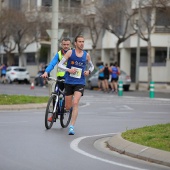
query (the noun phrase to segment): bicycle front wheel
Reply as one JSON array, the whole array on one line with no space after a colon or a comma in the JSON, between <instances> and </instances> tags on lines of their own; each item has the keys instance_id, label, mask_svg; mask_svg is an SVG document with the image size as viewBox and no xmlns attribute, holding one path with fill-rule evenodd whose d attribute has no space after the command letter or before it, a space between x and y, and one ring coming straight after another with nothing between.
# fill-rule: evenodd
<instances>
[{"instance_id":1,"label":"bicycle front wheel","mask_svg":"<svg viewBox=\"0 0 170 170\"><path fill-rule=\"evenodd\" d=\"M67 112L63 112L60 117L60 123L63 128L66 128L69 124L71 119L72 113L72 108Z\"/></svg>"},{"instance_id":2,"label":"bicycle front wheel","mask_svg":"<svg viewBox=\"0 0 170 170\"><path fill-rule=\"evenodd\" d=\"M50 129L53 125L54 120L55 116L54 111L53 113L55 102L56 97L57 96L53 95L49 98L47 105L45 115L45 125L46 129Z\"/></svg>"}]
</instances>

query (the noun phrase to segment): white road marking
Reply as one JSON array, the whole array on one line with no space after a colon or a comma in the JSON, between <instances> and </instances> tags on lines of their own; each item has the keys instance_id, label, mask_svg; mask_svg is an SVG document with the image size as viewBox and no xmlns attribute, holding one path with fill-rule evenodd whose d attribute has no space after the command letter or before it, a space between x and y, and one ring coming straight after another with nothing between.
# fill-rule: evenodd
<instances>
[{"instance_id":1,"label":"white road marking","mask_svg":"<svg viewBox=\"0 0 170 170\"><path fill-rule=\"evenodd\" d=\"M118 163L113 161L109 161L109 160L98 157L88 153L82 150L78 147L79 144L83 139L92 137L101 136L113 134L111 135L116 134L118 133L111 133L109 134L104 134L98 135L88 136L80 137L76 139L73 140L70 145L71 149L72 149L77 152L88 157L101 161L112 164L113 165L115 165L131 169L132 170L132 169L135 170L148 170L146 169L142 169L137 167L131 166L124 164Z\"/></svg>"},{"instance_id":2,"label":"white road marking","mask_svg":"<svg viewBox=\"0 0 170 170\"><path fill-rule=\"evenodd\" d=\"M87 102L88 103L84 103L86 104L78 107L86 107L90 105L91 104Z\"/></svg>"}]
</instances>

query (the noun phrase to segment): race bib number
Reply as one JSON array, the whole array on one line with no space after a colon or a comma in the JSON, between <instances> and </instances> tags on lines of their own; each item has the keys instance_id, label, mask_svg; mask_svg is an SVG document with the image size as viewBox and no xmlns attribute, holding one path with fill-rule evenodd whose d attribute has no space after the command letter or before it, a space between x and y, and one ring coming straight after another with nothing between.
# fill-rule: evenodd
<instances>
[{"instance_id":1,"label":"race bib number","mask_svg":"<svg viewBox=\"0 0 170 170\"><path fill-rule=\"evenodd\" d=\"M79 78L81 78L82 70L81 68L73 67L70 68L76 68L76 73L74 74L70 74L70 77Z\"/></svg>"}]
</instances>

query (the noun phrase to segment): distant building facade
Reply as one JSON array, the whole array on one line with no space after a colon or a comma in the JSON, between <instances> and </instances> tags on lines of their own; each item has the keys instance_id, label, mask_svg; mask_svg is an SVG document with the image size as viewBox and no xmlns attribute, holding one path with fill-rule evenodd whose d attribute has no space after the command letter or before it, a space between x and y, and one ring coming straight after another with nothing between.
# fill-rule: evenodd
<instances>
[{"instance_id":1,"label":"distant building facade","mask_svg":"<svg viewBox=\"0 0 170 170\"><path fill-rule=\"evenodd\" d=\"M85 44L85 50L92 52L92 40L87 28L83 28L84 16L91 16L95 17L96 11L95 4L95 0L59 0L59 29L65 29L61 37L71 37L72 41L74 41L74 36L80 33L83 33L86 39ZM153 16L155 16L156 24L155 28L151 35L152 55L152 78L155 83L170 83L170 51L170 31L169 27L165 28L164 25L163 20L156 18L157 15L161 15L159 10L153 11ZM137 33L127 40L119 45L120 50L119 59L120 68L126 72L131 76L133 82L135 82L136 58L137 41L138 38ZM28 1L20 0L6 0L0 3L0 9L7 7L14 8L21 11L24 5L27 8L26 12L31 13L38 11L44 12L44 17L49 23L51 20L51 10L52 0L26 0ZM111 33L109 31L103 30L99 38L98 43L95 54L95 62L102 61L107 64L114 62L114 52L116 45L117 38ZM25 59L27 64L26 66L30 71L32 76L35 76L36 71L37 67L37 51L39 51L41 47L45 46L50 50L50 41L43 38L40 42L36 42L30 45L25 51ZM140 39L140 52L139 75L139 82L148 82L147 57L147 42ZM2 45L0 48L1 59L0 62L5 61L5 56ZM138 10L136 6L137 0L131 0L132 4L129 7L135 10ZM104 5L112 1L117 1L115 0L106 1L102 0L97 0ZM18 58L17 51L14 51L15 55L16 63ZM46 62L49 62L50 51L48 51L48 54Z\"/></svg>"}]
</instances>

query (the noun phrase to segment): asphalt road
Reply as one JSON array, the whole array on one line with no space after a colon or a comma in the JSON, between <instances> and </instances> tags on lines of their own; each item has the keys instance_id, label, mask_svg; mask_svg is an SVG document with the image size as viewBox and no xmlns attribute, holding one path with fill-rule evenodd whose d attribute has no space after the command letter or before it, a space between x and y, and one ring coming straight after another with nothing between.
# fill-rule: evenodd
<instances>
[{"instance_id":1,"label":"asphalt road","mask_svg":"<svg viewBox=\"0 0 170 170\"><path fill-rule=\"evenodd\" d=\"M25 95L42 96L48 96L49 94L49 88L44 88L37 86L35 86L33 90L32 88L31 90L30 85L26 84L0 84L0 94L21 94ZM149 97L149 91L143 90L137 91L133 90L133 86L130 91L127 92L123 92L123 96L141 97ZM155 91L155 98L163 98L170 99L170 89L160 89L160 91ZM100 95L108 94L95 90L85 90L89 93L94 95L97 94L102 94ZM111 95L113 95L113 93L108 93Z\"/></svg>"},{"instance_id":2,"label":"asphalt road","mask_svg":"<svg viewBox=\"0 0 170 170\"><path fill-rule=\"evenodd\" d=\"M0 116L0 170L11 170L15 169L20 170L52 170L56 169L71 170L85 170L89 169L96 170L114 170L166 170L170 168L152 163L143 161L125 156L109 150L103 143L106 138L123 131L134 128L163 123L168 123L170 120L170 101L168 97L163 99L151 99L146 96L139 97L140 92L136 92L136 97L127 94L135 94L135 92L130 92L121 97L114 94L104 94L101 92L86 90L84 95L81 100L82 104L79 109L79 114L75 129L76 134L72 136L67 135L68 129L62 129L59 123L59 121L53 125L52 129L46 131L44 124L44 115L45 109L41 109L35 110L30 108L29 110L12 110L1 111ZM10 93L15 94L38 95L48 95L48 89L44 89L38 87L31 91L28 85L11 85L1 86L0 93Z\"/></svg>"}]
</instances>

